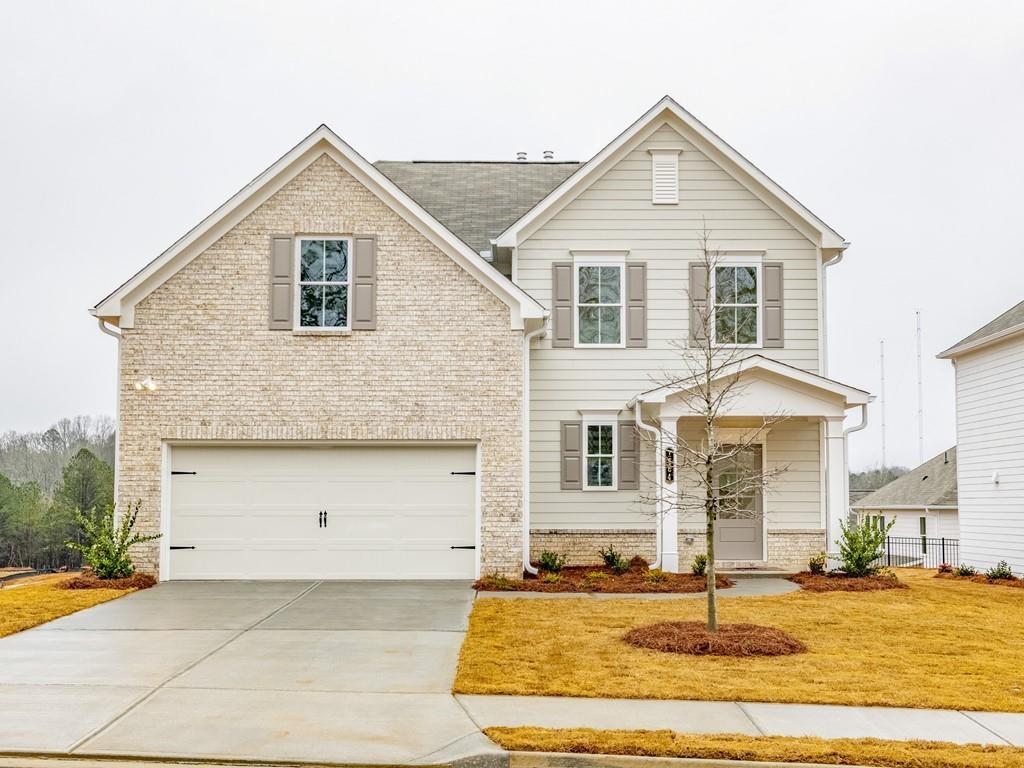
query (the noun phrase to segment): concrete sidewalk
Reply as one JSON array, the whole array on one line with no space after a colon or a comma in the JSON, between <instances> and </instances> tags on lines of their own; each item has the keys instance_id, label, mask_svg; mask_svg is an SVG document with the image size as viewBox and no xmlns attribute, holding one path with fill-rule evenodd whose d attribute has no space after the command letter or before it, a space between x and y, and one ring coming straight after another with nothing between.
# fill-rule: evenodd
<instances>
[{"instance_id":1,"label":"concrete sidewalk","mask_svg":"<svg viewBox=\"0 0 1024 768\"><path fill-rule=\"evenodd\" d=\"M826 738L872 738L898 740L919 740L1024 746L1024 714L972 712L948 710L791 704L518 696L459 695L455 696L478 727L515 726L642 730L666 729L682 733L737 733L750 735L811 736Z\"/></svg>"}]
</instances>

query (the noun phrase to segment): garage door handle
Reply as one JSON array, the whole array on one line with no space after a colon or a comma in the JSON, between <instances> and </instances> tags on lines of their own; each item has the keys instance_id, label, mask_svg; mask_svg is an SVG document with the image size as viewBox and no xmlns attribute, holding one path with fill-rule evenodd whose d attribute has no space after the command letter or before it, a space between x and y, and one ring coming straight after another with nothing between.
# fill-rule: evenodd
<instances>
[{"instance_id":1,"label":"garage door handle","mask_svg":"<svg viewBox=\"0 0 1024 768\"><path fill-rule=\"evenodd\" d=\"M451 471L450 474L453 475L460 475L475 476L477 472L473 471Z\"/></svg>"},{"instance_id":2,"label":"garage door handle","mask_svg":"<svg viewBox=\"0 0 1024 768\"><path fill-rule=\"evenodd\" d=\"M449 548L455 550L474 550L476 549L475 545L454 545Z\"/></svg>"},{"instance_id":3,"label":"garage door handle","mask_svg":"<svg viewBox=\"0 0 1024 768\"><path fill-rule=\"evenodd\" d=\"M178 546L172 545L168 548L171 550L194 550L197 548L194 546Z\"/></svg>"}]
</instances>

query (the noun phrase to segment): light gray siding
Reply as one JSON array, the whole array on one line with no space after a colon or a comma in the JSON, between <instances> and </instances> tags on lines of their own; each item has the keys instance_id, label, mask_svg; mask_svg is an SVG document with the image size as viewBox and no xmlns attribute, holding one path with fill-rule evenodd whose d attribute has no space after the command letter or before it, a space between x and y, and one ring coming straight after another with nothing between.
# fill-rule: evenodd
<instances>
[{"instance_id":1,"label":"light gray siding","mask_svg":"<svg viewBox=\"0 0 1024 768\"><path fill-rule=\"evenodd\" d=\"M1024 338L1019 337L956 358L958 494L962 560L980 568L988 568L1006 559L1017 574L1024 574ZM993 474L998 471L999 483L994 482Z\"/></svg>"},{"instance_id":2,"label":"light gray siding","mask_svg":"<svg viewBox=\"0 0 1024 768\"><path fill-rule=\"evenodd\" d=\"M752 350L815 373L820 372L819 305L820 254L812 242L667 124L663 125L523 242L517 252L517 282L549 309L552 302L552 263L571 261L573 250L628 250L627 263L647 263L647 347L608 349L553 348L548 337L536 343L531 355L531 507L533 528L640 528L652 526L652 518L642 512L635 492L560 491L558 422L580 419L580 409L621 408L633 396L660 383L666 373L678 373L682 368L676 343L686 340L688 329L688 263L699 257L699 236L706 223L712 247L722 250L764 250L764 261L784 264L784 347ZM812 437L791 449L798 454L800 467L777 502L783 527L820 527L820 485L818 479L818 425L804 422L801 429ZM651 160L648 148L681 146L679 205L654 205L651 200ZM787 444L780 431L780 445Z\"/></svg>"}]
</instances>

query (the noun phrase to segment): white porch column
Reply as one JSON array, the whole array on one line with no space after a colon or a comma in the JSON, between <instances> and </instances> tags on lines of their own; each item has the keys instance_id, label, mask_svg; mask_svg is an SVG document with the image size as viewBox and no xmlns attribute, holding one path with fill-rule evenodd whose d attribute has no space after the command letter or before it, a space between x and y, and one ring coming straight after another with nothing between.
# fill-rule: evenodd
<instances>
[{"instance_id":1,"label":"white porch column","mask_svg":"<svg viewBox=\"0 0 1024 768\"><path fill-rule=\"evenodd\" d=\"M837 540L840 534L840 522L846 522L849 506L846 470L846 438L844 434L844 419L840 417L826 417L826 457L827 509L826 516L827 552L838 552Z\"/></svg>"},{"instance_id":2,"label":"white porch column","mask_svg":"<svg viewBox=\"0 0 1024 768\"><path fill-rule=\"evenodd\" d=\"M677 420L674 416L662 419L662 465L660 481L662 489L661 499L662 541L662 570L674 573L679 573L677 492L678 486L678 460L675 455L677 448ZM672 452L671 460L669 460L668 450Z\"/></svg>"}]
</instances>

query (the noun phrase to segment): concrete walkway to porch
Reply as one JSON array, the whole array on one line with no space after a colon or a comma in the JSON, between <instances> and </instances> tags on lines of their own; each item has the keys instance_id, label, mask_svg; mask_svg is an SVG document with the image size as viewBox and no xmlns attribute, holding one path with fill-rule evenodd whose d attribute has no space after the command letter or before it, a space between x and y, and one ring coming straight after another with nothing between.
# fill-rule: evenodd
<instances>
[{"instance_id":1,"label":"concrete walkway to porch","mask_svg":"<svg viewBox=\"0 0 1024 768\"><path fill-rule=\"evenodd\" d=\"M665 729L683 733L736 733L754 736L810 736L824 738L872 738L898 740L918 740L1024 746L1024 714L857 706L632 699L470 695L456 694L458 701L479 728L530 726L534 727L645 730Z\"/></svg>"}]
</instances>

